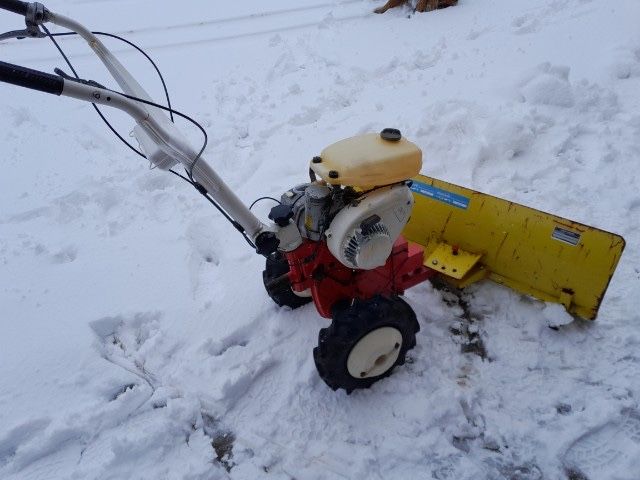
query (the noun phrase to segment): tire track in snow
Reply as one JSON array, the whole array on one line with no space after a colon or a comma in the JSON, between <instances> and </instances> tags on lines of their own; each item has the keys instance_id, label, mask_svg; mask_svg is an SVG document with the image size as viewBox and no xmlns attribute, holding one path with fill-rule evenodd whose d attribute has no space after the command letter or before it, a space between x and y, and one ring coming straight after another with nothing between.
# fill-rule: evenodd
<instances>
[{"instance_id":1,"label":"tire track in snow","mask_svg":"<svg viewBox=\"0 0 640 480\"><path fill-rule=\"evenodd\" d=\"M91 322L91 326L98 339L97 345L102 356L105 360L143 380L152 390L131 412L122 423L99 430L86 442L81 452L80 462L87 450L95 446L101 436L112 431L136 415L153 396L158 388L171 386L164 377L167 372L162 368L157 375L145 370L144 363L148 360L152 362L167 353L156 345L150 348L145 344L157 335L162 335L162 331L156 323L159 319L156 313L144 312L130 317L107 317ZM243 357L242 362L254 365L261 364L257 369L241 375L230 383L219 407L226 403L226 408L219 410L210 405L205 406L206 401L196 394L197 399L201 406L201 416L216 419L215 431L204 432L214 441L216 432L226 432L234 437L232 450L266 452L275 456L279 453L286 452L290 454L290 458L295 458L298 452L280 439L263 433L256 429L237 431L232 425L220 424L218 419L226 419L230 411L237 407L237 402L256 386L256 382L263 377L265 371L277 365L278 361L268 360L274 347L289 343L290 338L300 332L296 331L284 332L272 342L267 342L251 352L249 357ZM317 471L331 472L333 478L351 478L344 471L345 459L337 460L322 452L314 452L302 467L286 460L269 465L269 472L282 474L293 478L296 473L307 472L311 475ZM249 324L232 332L214 344L207 345L204 350L208 356L220 357L227 354L234 347L245 347L250 340L250 333L270 318L267 314L260 314ZM147 350L140 359L136 357L142 350ZM193 392L184 393L185 398L193 396ZM207 429L212 430L211 424Z\"/></svg>"},{"instance_id":2,"label":"tire track in snow","mask_svg":"<svg viewBox=\"0 0 640 480\"><path fill-rule=\"evenodd\" d=\"M154 27L149 27L131 30L132 29L115 32L120 35L127 34L133 34L150 33L160 31L183 29L221 24L225 24L249 20L260 19L293 13L306 12L324 8L339 7L350 4L361 3L361 0L348 0L338 3L333 2L301 7L263 12L249 14L219 19L214 19L196 22L191 22L182 24Z\"/></svg>"},{"instance_id":3,"label":"tire track in snow","mask_svg":"<svg viewBox=\"0 0 640 480\"><path fill-rule=\"evenodd\" d=\"M179 47L200 44L211 43L252 37L256 36L274 34L297 30L300 30L321 25L324 21L318 22L310 22L287 27L263 30L232 35L222 36L190 41L162 44L148 47L148 49L163 49ZM334 23L340 23L367 17L369 14L361 14L344 17L335 18L331 21Z\"/></svg>"},{"instance_id":4,"label":"tire track in snow","mask_svg":"<svg viewBox=\"0 0 640 480\"><path fill-rule=\"evenodd\" d=\"M133 30L122 30L114 33L123 36L144 35L159 32L186 30L196 28L207 28L217 25L227 25L239 22L244 22L250 25L272 17L286 17L292 14L302 14L323 8L340 7L351 4L361 4L360 0L348 0L337 4L333 3L323 3L318 5L251 14L233 17L157 27L149 27ZM149 45L140 44L146 50L159 50L230 41L307 29L323 25L326 21L326 16L331 14L333 10L328 10L322 19L304 22L300 22L300 15L294 16L293 20L298 22L292 24L270 28L254 29L238 33L232 33L193 39ZM337 24L369 17L372 13L368 10L364 13L359 13L337 17L331 17L330 24ZM49 62L57 60L58 55L51 56L27 58L22 63L30 63ZM116 56L132 52L131 48L111 49ZM74 58L80 58L94 56L94 52L71 53ZM60 42L83 42L77 37L61 37ZM18 45L28 45L13 43L14 47Z\"/></svg>"}]
</instances>

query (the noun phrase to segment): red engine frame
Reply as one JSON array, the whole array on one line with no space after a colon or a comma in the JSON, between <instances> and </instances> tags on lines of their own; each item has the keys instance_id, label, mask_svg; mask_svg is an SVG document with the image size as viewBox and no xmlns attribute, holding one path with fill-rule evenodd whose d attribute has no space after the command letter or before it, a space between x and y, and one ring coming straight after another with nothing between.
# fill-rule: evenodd
<instances>
[{"instance_id":1,"label":"red engine frame","mask_svg":"<svg viewBox=\"0 0 640 480\"><path fill-rule=\"evenodd\" d=\"M385 265L372 270L357 270L345 266L331 254L325 242L306 241L294 251L285 254L290 268L289 277L293 291L302 292L309 289L319 314L326 318L331 318L332 307L340 300L367 299L377 295L402 295L405 290L426 280L438 273L423 265L424 251L422 247L399 236Z\"/></svg>"}]
</instances>

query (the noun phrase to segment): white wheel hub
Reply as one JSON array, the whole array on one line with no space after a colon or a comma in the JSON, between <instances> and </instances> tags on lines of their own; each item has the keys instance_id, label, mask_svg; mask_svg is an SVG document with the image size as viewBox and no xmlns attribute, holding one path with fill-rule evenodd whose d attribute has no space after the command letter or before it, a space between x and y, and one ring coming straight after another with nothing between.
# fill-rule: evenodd
<instances>
[{"instance_id":1,"label":"white wheel hub","mask_svg":"<svg viewBox=\"0 0 640 480\"><path fill-rule=\"evenodd\" d=\"M311 298L312 296L311 290L310 288L309 289L305 289L305 290L300 292L293 290L291 291L297 296L303 298Z\"/></svg>"},{"instance_id":2,"label":"white wheel hub","mask_svg":"<svg viewBox=\"0 0 640 480\"><path fill-rule=\"evenodd\" d=\"M370 332L359 340L354 346L349 354L347 361L347 368L350 375L355 378L367 378L382 375L394 365L399 355L402 345L402 335L400 331L392 327L381 327Z\"/></svg>"}]
</instances>

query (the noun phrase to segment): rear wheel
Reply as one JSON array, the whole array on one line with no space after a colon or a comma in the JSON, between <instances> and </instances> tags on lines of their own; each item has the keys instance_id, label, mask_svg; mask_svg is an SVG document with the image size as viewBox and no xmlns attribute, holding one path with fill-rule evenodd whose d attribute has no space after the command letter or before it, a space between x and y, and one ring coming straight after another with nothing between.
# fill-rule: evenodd
<instances>
[{"instance_id":1,"label":"rear wheel","mask_svg":"<svg viewBox=\"0 0 640 480\"><path fill-rule=\"evenodd\" d=\"M407 351L414 347L416 343L415 335L420 329L414 312L406 302L397 296L389 297L377 296L367 300L357 300L352 303L335 307L331 326L320 330L318 345L313 351L316 367L321 377L331 389L343 388L349 393L358 388L367 388L377 381L390 375L395 366L404 364Z\"/></svg>"},{"instance_id":2,"label":"rear wheel","mask_svg":"<svg viewBox=\"0 0 640 480\"><path fill-rule=\"evenodd\" d=\"M287 260L281 252L277 251L267 256L265 269L263 272L263 280L265 288L268 294L277 305L290 307L291 309L295 309L310 302L312 299L308 296L302 296L296 295L293 291L288 277L289 267Z\"/></svg>"}]
</instances>

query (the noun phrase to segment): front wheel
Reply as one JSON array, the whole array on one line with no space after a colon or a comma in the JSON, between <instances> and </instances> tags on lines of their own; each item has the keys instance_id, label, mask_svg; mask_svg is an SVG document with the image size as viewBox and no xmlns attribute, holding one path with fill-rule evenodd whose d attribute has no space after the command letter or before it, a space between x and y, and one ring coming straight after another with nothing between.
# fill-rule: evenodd
<instances>
[{"instance_id":1,"label":"front wheel","mask_svg":"<svg viewBox=\"0 0 640 480\"><path fill-rule=\"evenodd\" d=\"M414 347L419 326L414 312L406 302L397 296L387 297L377 296L367 300L356 300L350 304L337 306L334 310L332 325L320 330L318 345L313 351L315 363L320 376L328 386L335 390L342 388L351 393L354 389L367 388L377 381L390 375L395 366L404 364L407 351Z\"/></svg>"}]
</instances>

